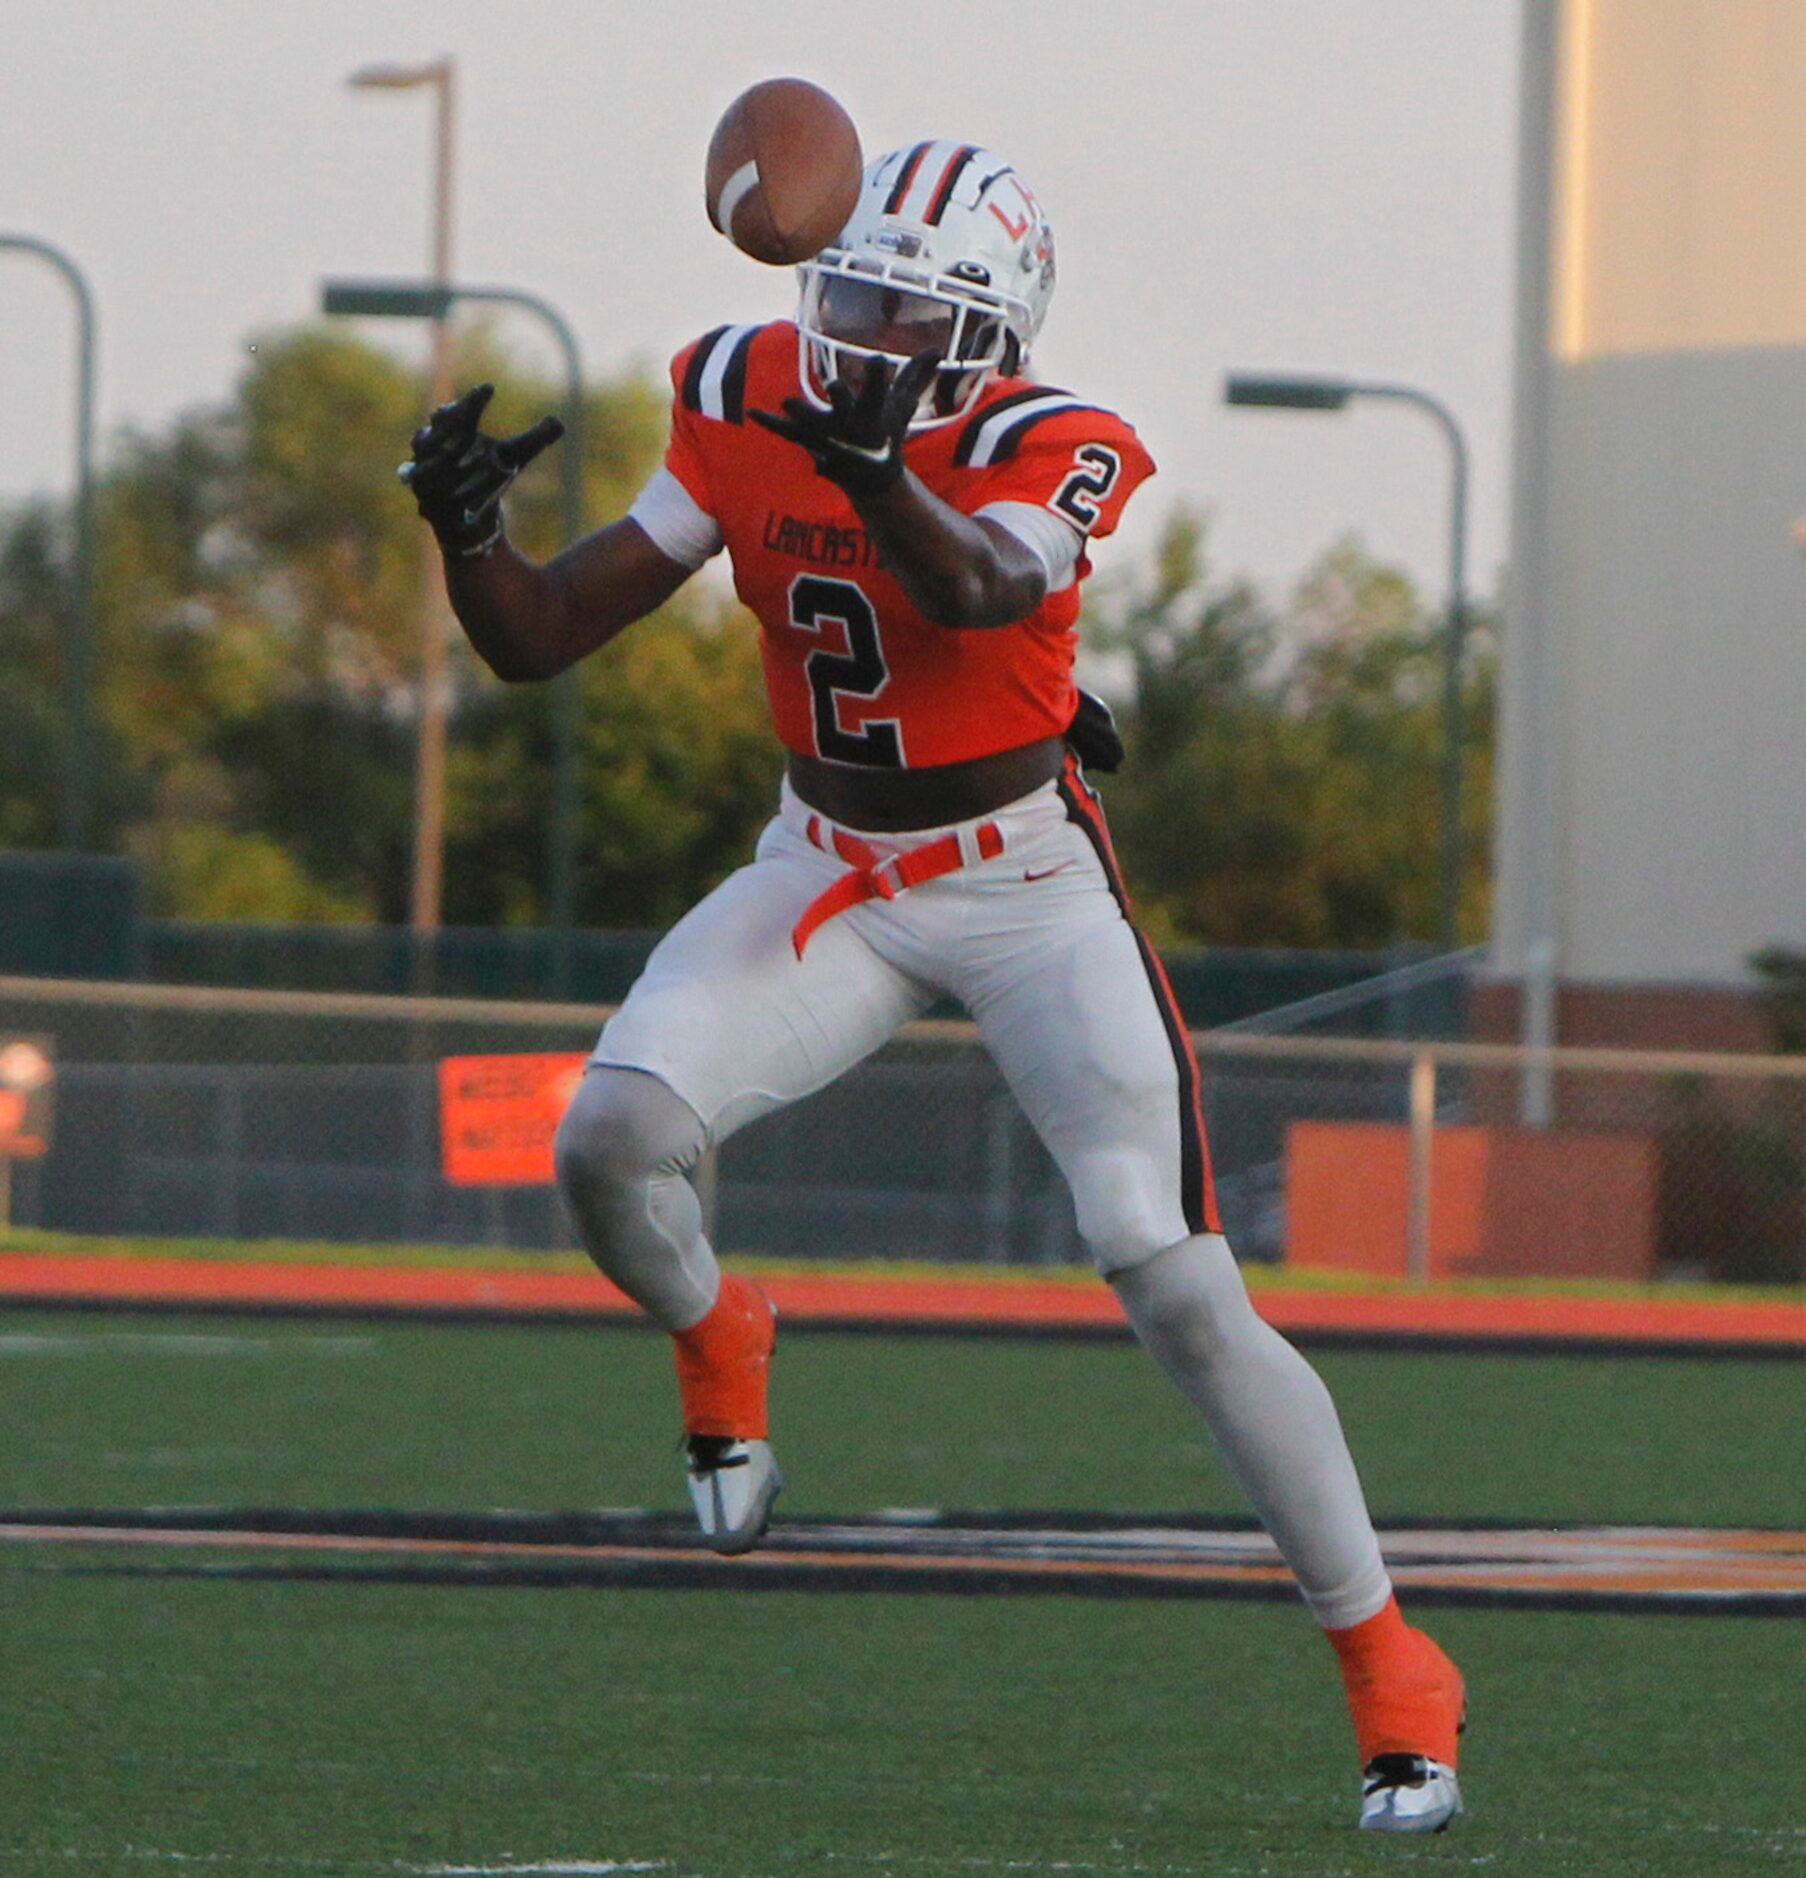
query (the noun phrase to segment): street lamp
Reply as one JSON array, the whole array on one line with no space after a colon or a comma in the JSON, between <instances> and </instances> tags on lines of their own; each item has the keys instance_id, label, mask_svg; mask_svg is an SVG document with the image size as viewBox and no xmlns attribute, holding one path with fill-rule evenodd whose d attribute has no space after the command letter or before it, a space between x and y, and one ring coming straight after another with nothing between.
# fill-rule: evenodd
<instances>
[{"instance_id":1,"label":"street lamp","mask_svg":"<svg viewBox=\"0 0 1806 1878\"><path fill-rule=\"evenodd\" d=\"M564 422L566 432L560 455L564 546L572 545L584 531L583 481L585 456L582 368L576 338L568 323L546 300L514 289L389 280L341 279L322 283L321 308L325 315L422 318L443 322L456 302L476 302L516 306L534 314L548 325L561 350L565 373ZM577 847L578 758L581 727L581 699L575 668L553 681L554 751L552 825L549 843L548 918L554 933L553 991L568 995Z\"/></svg>"},{"instance_id":2,"label":"street lamp","mask_svg":"<svg viewBox=\"0 0 1806 1878\"><path fill-rule=\"evenodd\" d=\"M424 572L420 692L417 728L414 851L410 895L410 924L417 937L437 930L441 921L443 865L446 725L445 664L450 611L438 573L438 557L430 536L421 543ZM380 64L361 68L346 81L355 90L407 90L430 86L436 93L432 202L431 279L442 286L451 279L455 80L455 65L450 56L418 66ZM443 307L431 317L431 407L447 402L452 392L452 362L449 329ZM416 951L416 978L426 976L426 956Z\"/></svg>"},{"instance_id":3,"label":"street lamp","mask_svg":"<svg viewBox=\"0 0 1806 1878\"><path fill-rule=\"evenodd\" d=\"M68 743L61 817L61 843L67 849L78 853L88 845L92 834L95 781L93 707L97 637L94 613L93 439L94 431L96 323L92 296L83 273L63 251L33 236L0 235L0 251L21 252L45 261L61 276L73 296L77 315L76 524L72 587L72 637L64 683Z\"/></svg>"},{"instance_id":4,"label":"street lamp","mask_svg":"<svg viewBox=\"0 0 1806 1878\"><path fill-rule=\"evenodd\" d=\"M1466 616L1465 571L1468 453L1463 433L1449 408L1431 394L1410 386L1313 375L1230 373L1225 380L1225 402L1233 406L1339 412L1354 398L1388 399L1409 404L1428 414L1440 428L1449 447L1451 462L1448 556L1448 609L1444 640L1441 884L1441 937L1450 949L1457 943L1462 866L1462 804L1464 743L1462 685Z\"/></svg>"}]
</instances>

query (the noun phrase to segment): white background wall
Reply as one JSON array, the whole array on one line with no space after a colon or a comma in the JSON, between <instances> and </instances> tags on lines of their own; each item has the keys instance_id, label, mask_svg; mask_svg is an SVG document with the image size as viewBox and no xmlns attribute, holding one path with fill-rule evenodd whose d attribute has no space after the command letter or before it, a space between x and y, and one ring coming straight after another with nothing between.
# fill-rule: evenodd
<instances>
[{"instance_id":1,"label":"white background wall","mask_svg":"<svg viewBox=\"0 0 1806 1878\"><path fill-rule=\"evenodd\" d=\"M1544 217L1527 220L1526 307L1543 343L1520 351L1519 447L1501 758L1497 923L1500 968L1520 973L1540 936L1553 941L1563 979L1737 982L1751 950L1776 941L1806 947L1806 564L1792 530L1806 509L1806 14L1798 0L1554 0L1531 7L1530 30L1548 33L1556 73ZM1548 298L1536 285L1539 240L1549 243ZM1537 122L1536 61L1529 60L1528 123Z\"/></svg>"}]
</instances>

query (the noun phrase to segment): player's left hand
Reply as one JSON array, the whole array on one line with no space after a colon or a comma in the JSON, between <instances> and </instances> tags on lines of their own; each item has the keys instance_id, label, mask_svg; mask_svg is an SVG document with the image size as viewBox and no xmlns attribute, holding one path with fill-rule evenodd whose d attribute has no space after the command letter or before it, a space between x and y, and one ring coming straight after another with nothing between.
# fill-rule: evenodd
<instances>
[{"instance_id":1,"label":"player's left hand","mask_svg":"<svg viewBox=\"0 0 1806 1878\"><path fill-rule=\"evenodd\" d=\"M783 415L754 409L749 415L773 433L806 449L814 460L816 471L856 499L883 494L898 483L904 472L903 441L922 394L941 361L942 353L931 348L914 356L893 373L882 358L869 361L857 394L842 378L828 384L829 408L824 411L798 396L783 400Z\"/></svg>"}]
</instances>

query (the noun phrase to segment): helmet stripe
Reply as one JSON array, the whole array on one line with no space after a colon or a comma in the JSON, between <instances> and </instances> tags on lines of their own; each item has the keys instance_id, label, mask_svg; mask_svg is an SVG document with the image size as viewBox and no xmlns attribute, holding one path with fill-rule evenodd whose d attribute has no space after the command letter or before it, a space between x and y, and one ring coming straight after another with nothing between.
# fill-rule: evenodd
<instances>
[{"instance_id":1,"label":"helmet stripe","mask_svg":"<svg viewBox=\"0 0 1806 1878\"><path fill-rule=\"evenodd\" d=\"M938 225L948 206L958 179L977 154L977 146L965 145L957 149L949 160L932 195L929 208L924 218L929 225Z\"/></svg>"},{"instance_id":2,"label":"helmet stripe","mask_svg":"<svg viewBox=\"0 0 1806 1878\"><path fill-rule=\"evenodd\" d=\"M886 202L884 212L888 215L898 214L926 155L933 146L930 140L916 145L910 152Z\"/></svg>"}]
</instances>

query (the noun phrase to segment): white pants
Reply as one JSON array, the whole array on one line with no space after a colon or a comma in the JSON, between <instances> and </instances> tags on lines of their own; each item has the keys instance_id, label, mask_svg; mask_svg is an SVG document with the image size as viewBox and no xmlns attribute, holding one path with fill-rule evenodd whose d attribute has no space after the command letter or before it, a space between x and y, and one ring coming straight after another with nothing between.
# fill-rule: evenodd
<instances>
[{"instance_id":1,"label":"white pants","mask_svg":"<svg viewBox=\"0 0 1806 1878\"><path fill-rule=\"evenodd\" d=\"M685 1174L701 1144L830 1083L948 991L971 1011L982 1038L1073 1190L1080 1229L1140 1338L1198 1407L1325 1625L1358 1623L1383 1606L1391 1590L1335 1409L1316 1374L1253 1310L1216 1218L1192 1052L1159 963L1130 925L1096 801L1071 763L1063 777L991 816L1002 850L980 860L977 822L955 830L971 863L899 894L858 904L818 927L799 960L791 937L806 909L849 870L830 825L787 791L750 864L732 876L673 929L600 1039L592 1061L610 1070L650 1072L681 1102L630 1074L588 1077L559 1133L559 1175L597 1263L670 1330L694 1324L716 1298L720 1275ZM950 831L858 837L881 856L906 851Z\"/></svg>"},{"instance_id":2,"label":"white pants","mask_svg":"<svg viewBox=\"0 0 1806 1878\"><path fill-rule=\"evenodd\" d=\"M1064 776L986 818L1003 836L1002 852L887 899L872 899L827 921L797 958L791 933L807 907L849 868L833 847L834 826L784 788L779 814L764 830L753 860L700 903L659 944L625 1004L604 1028L592 1061L655 1074L696 1111L715 1144L743 1124L828 1085L948 992L970 1011L983 1041L1073 1191L1080 1232L1106 1275L1217 1225L1194 1059L1163 971L1127 919L1097 801L1070 762ZM903 851L950 831L925 829L891 837L849 830L882 855Z\"/></svg>"}]
</instances>

